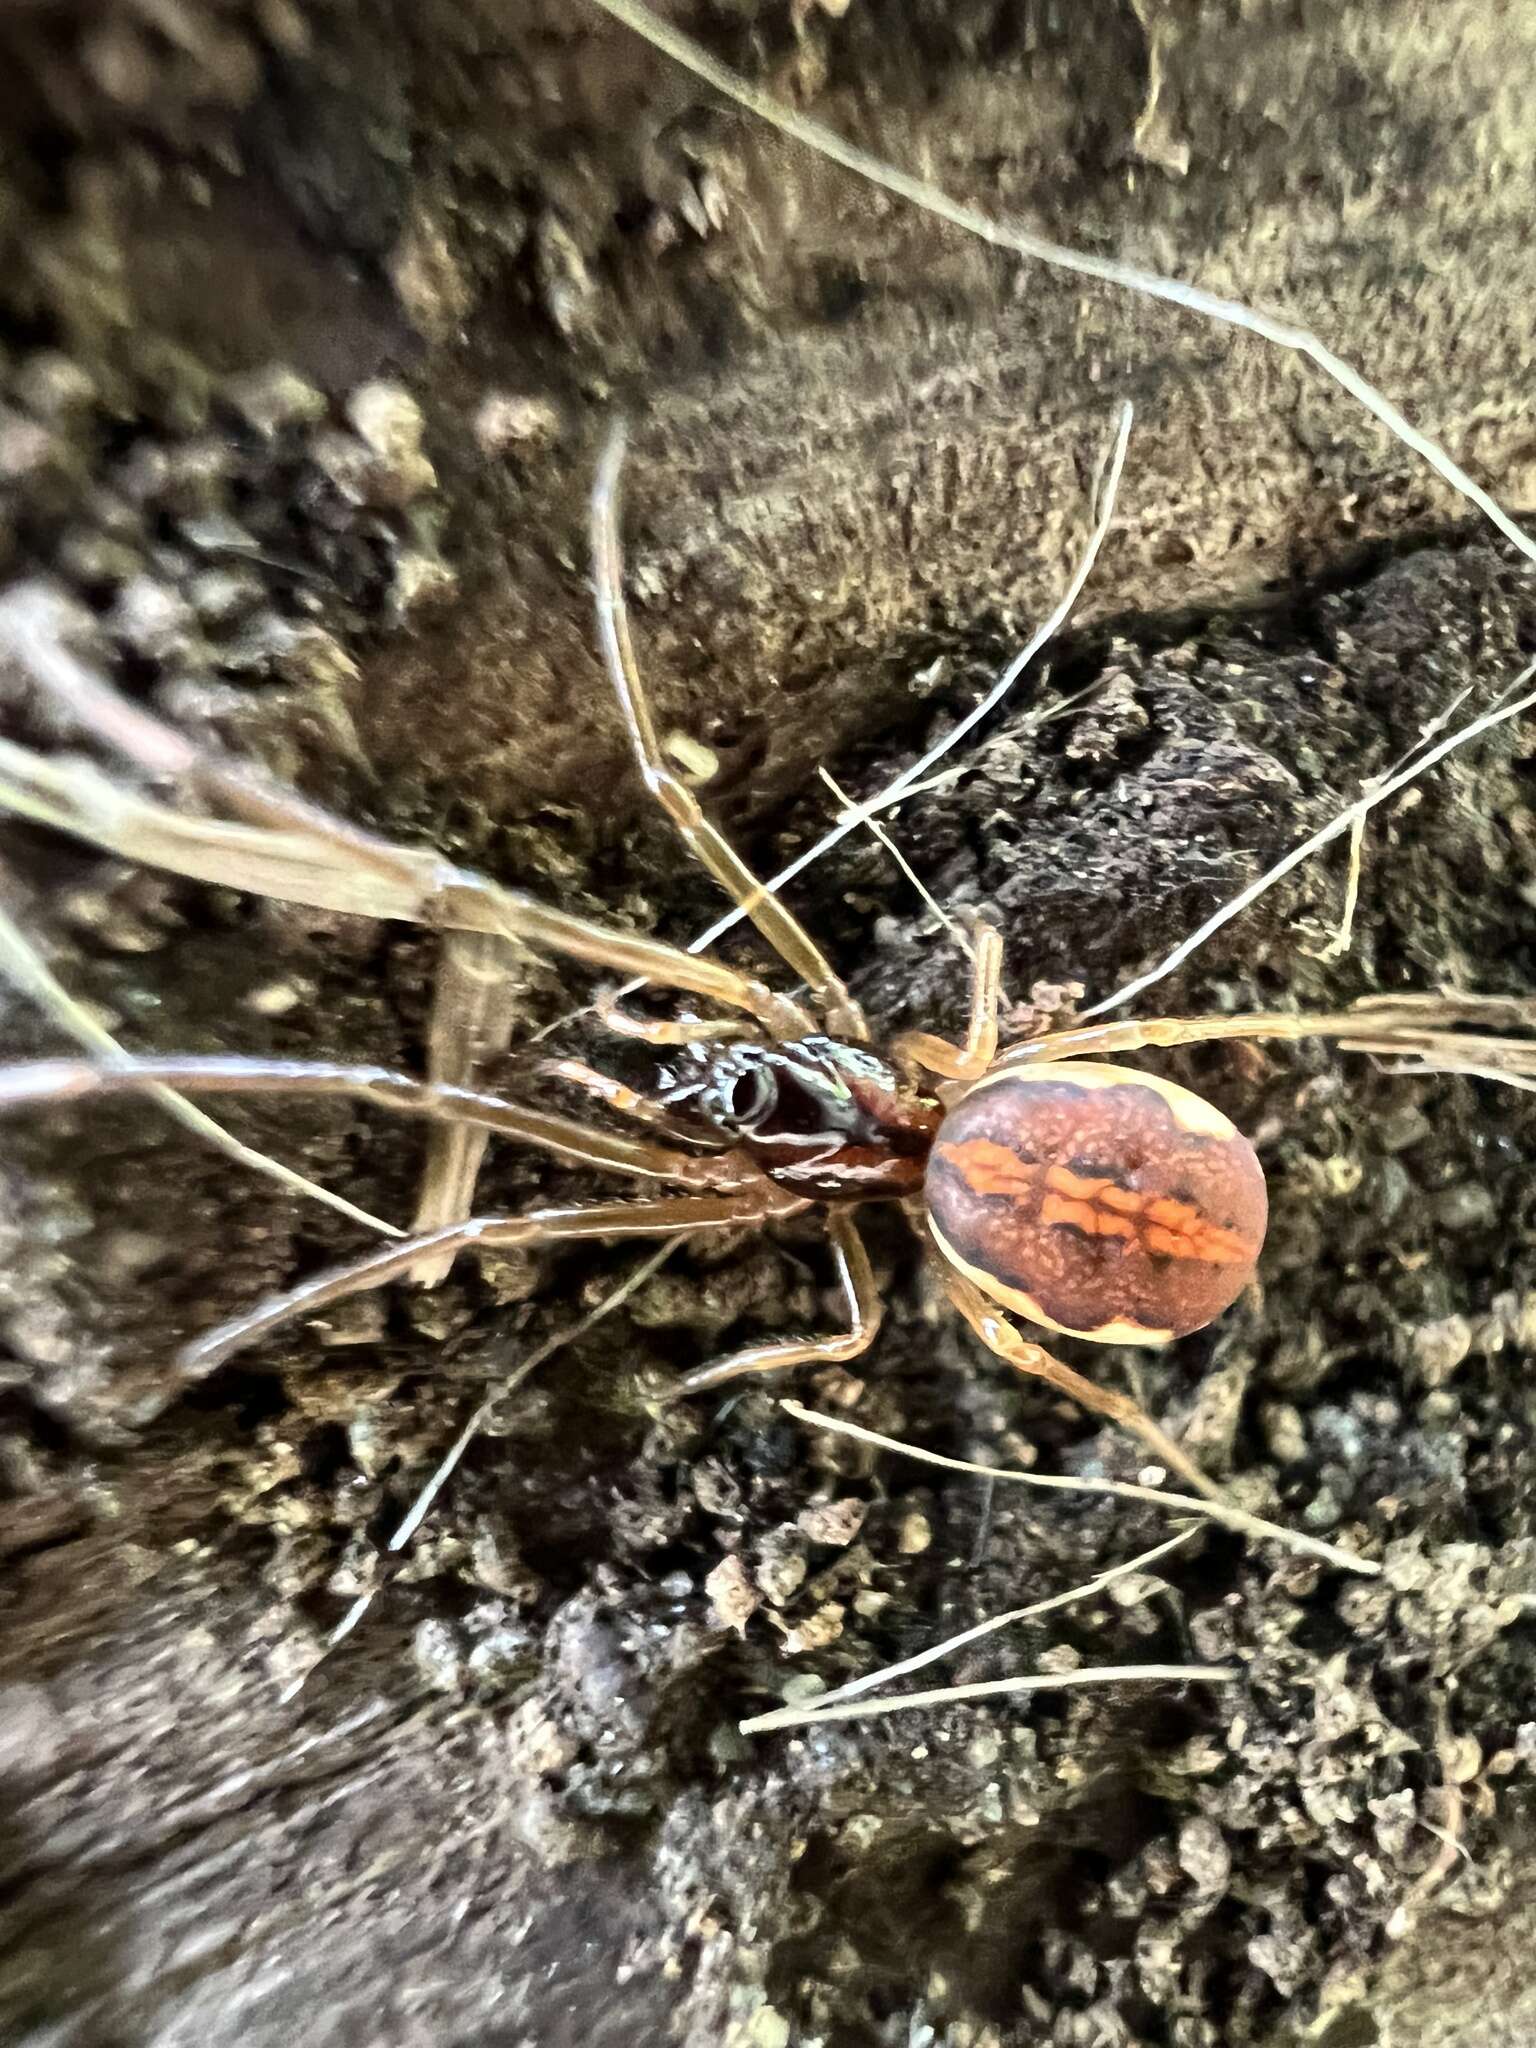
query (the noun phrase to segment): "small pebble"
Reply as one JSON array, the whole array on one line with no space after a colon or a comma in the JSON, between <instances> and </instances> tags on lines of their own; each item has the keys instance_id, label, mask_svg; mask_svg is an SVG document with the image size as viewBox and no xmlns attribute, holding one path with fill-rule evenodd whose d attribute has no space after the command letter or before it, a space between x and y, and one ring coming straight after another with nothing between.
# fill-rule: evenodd
<instances>
[{"instance_id":1,"label":"small pebble","mask_svg":"<svg viewBox=\"0 0 1536 2048\"><path fill-rule=\"evenodd\" d=\"M1325 1482L1304 1506L1301 1518L1306 1527L1313 1532L1326 1531L1336 1526L1341 1516L1340 1505L1331 1488Z\"/></svg>"},{"instance_id":2,"label":"small pebble","mask_svg":"<svg viewBox=\"0 0 1536 2048\"><path fill-rule=\"evenodd\" d=\"M61 573L73 583L105 594L126 583L141 571L144 557L138 548L93 529L76 529L63 536L58 553L58 563Z\"/></svg>"},{"instance_id":3,"label":"small pebble","mask_svg":"<svg viewBox=\"0 0 1536 2048\"><path fill-rule=\"evenodd\" d=\"M474 307L475 287L440 228L426 214L408 220L387 261L388 274L403 307L419 331L436 341L446 341Z\"/></svg>"},{"instance_id":4,"label":"small pebble","mask_svg":"<svg viewBox=\"0 0 1536 2048\"><path fill-rule=\"evenodd\" d=\"M796 1531L788 1526L769 1532L762 1540L753 1578L762 1595L774 1606L781 1607L799 1590L807 1575L808 1565Z\"/></svg>"},{"instance_id":5,"label":"small pebble","mask_svg":"<svg viewBox=\"0 0 1536 2048\"><path fill-rule=\"evenodd\" d=\"M122 587L108 621L109 630L147 661L181 665L188 661L200 642L196 618L188 602L174 589L147 574L138 574Z\"/></svg>"},{"instance_id":6,"label":"small pebble","mask_svg":"<svg viewBox=\"0 0 1536 2048\"><path fill-rule=\"evenodd\" d=\"M565 338L572 339L581 328L597 291L583 254L571 233L555 215L546 213L538 224L535 237L535 270L543 304L553 324Z\"/></svg>"},{"instance_id":7,"label":"small pebble","mask_svg":"<svg viewBox=\"0 0 1536 2048\"><path fill-rule=\"evenodd\" d=\"M264 593L260 580L249 570L229 566L210 569L192 578L188 586L189 601L204 626L224 627L252 610L262 601Z\"/></svg>"},{"instance_id":8,"label":"small pebble","mask_svg":"<svg viewBox=\"0 0 1536 2048\"><path fill-rule=\"evenodd\" d=\"M63 453L61 445L48 427L14 414L0 414L0 480L22 483L35 476Z\"/></svg>"},{"instance_id":9,"label":"small pebble","mask_svg":"<svg viewBox=\"0 0 1536 2048\"><path fill-rule=\"evenodd\" d=\"M353 1462L367 1479L379 1478L398 1454L398 1444L393 1434L383 1426L377 1413L371 1410L364 1410L350 1418L346 1426L349 1452Z\"/></svg>"},{"instance_id":10,"label":"small pebble","mask_svg":"<svg viewBox=\"0 0 1536 2048\"><path fill-rule=\"evenodd\" d=\"M374 473L375 485L385 490L384 502L405 503L436 485L435 471L421 450L424 420L415 398L402 386L384 379L358 386L347 399L346 414L357 435L376 460Z\"/></svg>"},{"instance_id":11,"label":"small pebble","mask_svg":"<svg viewBox=\"0 0 1536 2048\"><path fill-rule=\"evenodd\" d=\"M1207 1816L1194 1816L1184 1821L1180 1827L1178 1841L1178 1860L1181 1868L1195 1884L1198 1893L1210 1895L1224 1892L1231 1870L1231 1855L1220 1827Z\"/></svg>"},{"instance_id":12,"label":"small pebble","mask_svg":"<svg viewBox=\"0 0 1536 2048\"><path fill-rule=\"evenodd\" d=\"M445 602L456 593L458 577L440 557L422 550L405 549L396 558L390 594L391 609L397 621L414 611Z\"/></svg>"},{"instance_id":13,"label":"small pebble","mask_svg":"<svg viewBox=\"0 0 1536 2048\"><path fill-rule=\"evenodd\" d=\"M1418 1380L1427 1387L1436 1388L1444 1384L1469 1356L1472 1346L1472 1328L1466 1316L1454 1314L1420 1326L1411 1332L1409 1343L1411 1364Z\"/></svg>"},{"instance_id":14,"label":"small pebble","mask_svg":"<svg viewBox=\"0 0 1536 2048\"><path fill-rule=\"evenodd\" d=\"M434 1691L449 1694L459 1689L463 1672L462 1650L451 1624L439 1619L427 1619L418 1624L412 1639L412 1654L418 1672L425 1683Z\"/></svg>"},{"instance_id":15,"label":"small pebble","mask_svg":"<svg viewBox=\"0 0 1536 2048\"><path fill-rule=\"evenodd\" d=\"M1492 1224L1497 1213L1493 1196L1487 1188L1473 1182L1464 1182L1445 1190L1435 1198L1433 1215L1442 1229L1455 1232L1486 1228Z\"/></svg>"},{"instance_id":16,"label":"small pebble","mask_svg":"<svg viewBox=\"0 0 1536 2048\"><path fill-rule=\"evenodd\" d=\"M1531 1290L1516 1298L1511 1304L1507 1324L1510 1341L1521 1352L1536 1352L1536 1290Z\"/></svg>"},{"instance_id":17,"label":"small pebble","mask_svg":"<svg viewBox=\"0 0 1536 2048\"><path fill-rule=\"evenodd\" d=\"M95 383L87 371L68 354L50 350L38 350L29 355L17 370L14 388L20 403L37 418L53 424L82 413L95 403L97 395Z\"/></svg>"},{"instance_id":18,"label":"small pebble","mask_svg":"<svg viewBox=\"0 0 1536 2048\"><path fill-rule=\"evenodd\" d=\"M811 1542L840 1548L850 1543L861 1529L867 1514L867 1504L855 1498L847 1499L806 1508L797 1518L797 1527Z\"/></svg>"},{"instance_id":19,"label":"small pebble","mask_svg":"<svg viewBox=\"0 0 1536 2048\"><path fill-rule=\"evenodd\" d=\"M1298 1463L1306 1455L1307 1441L1303 1418L1298 1408L1291 1403L1274 1402L1265 1404L1261 1418L1269 1454L1281 1466Z\"/></svg>"},{"instance_id":20,"label":"small pebble","mask_svg":"<svg viewBox=\"0 0 1536 2048\"><path fill-rule=\"evenodd\" d=\"M228 379L222 390L231 407L246 424L265 436L273 436L286 427L316 422L326 414L326 400L320 391L292 371L278 364Z\"/></svg>"},{"instance_id":21,"label":"small pebble","mask_svg":"<svg viewBox=\"0 0 1536 2048\"><path fill-rule=\"evenodd\" d=\"M785 1655L796 1655L826 1646L841 1637L846 1609L840 1602L827 1602L805 1620L782 1635L782 1647Z\"/></svg>"},{"instance_id":22,"label":"small pebble","mask_svg":"<svg viewBox=\"0 0 1536 2048\"><path fill-rule=\"evenodd\" d=\"M747 1622L760 1605L760 1596L751 1583L740 1555L731 1554L722 1559L707 1576L704 1583L712 1615L717 1626L743 1635Z\"/></svg>"},{"instance_id":23,"label":"small pebble","mask_svg":"<svg viewBox=\"0 0 1536 2048\"><path fill-rule=\"evenodd\" d=\"M1374 1136L1381 1149L1390 1154L1400 1153L1420 1143L1432 1134L1434 1126L1426 1114L1416 1105L1406 1103L1386 1112L1375 1126Z\"/></svg>"},{"instance_id":24,"label":"small pebble","mask_svg":"<svg viewBox=\"0 0 1536 2048\"><path fill-rule=\"evenodd\" d=\"M557 440L561 430L561 414L551 401L533 396L498 392L490 394L483 400L474 417L473 430L477 443L487 455L504 455L512 452L541 450Z\"/></svg>"},{"instance_id":25,"label":"small pebble","mask_svg":"<svg viewBox=\"0 0 1536 2048\"><path fill-rule=\"evenodd\" d=\"M278 979L261 984L246 993L242 1005L257 1016L276 1018L289 1014L305 1000L305 990L298 982L287 979Z\"/></svg>"}]
</instances>

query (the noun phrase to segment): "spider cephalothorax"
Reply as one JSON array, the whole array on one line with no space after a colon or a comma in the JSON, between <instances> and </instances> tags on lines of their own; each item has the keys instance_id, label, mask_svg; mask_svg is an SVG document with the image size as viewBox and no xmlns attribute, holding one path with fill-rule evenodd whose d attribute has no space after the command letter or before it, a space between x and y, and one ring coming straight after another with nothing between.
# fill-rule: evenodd
<instances>
[{"instance_id":1,"label":"spider cephalothorax","mask_svg":"<svg viewBox=\"0 0 1536 2048\"><path fill-rule=\"evenodd\" d=\"M921 1189L928 1151L943 1114L938 1101L868 1048L820 1035L779 1044L741 1042L691 1048L687 1064L662 1076L661 1100L668 1106L690 1110L742 1149L777 1185L827 1202L914 1196Z\"/></svg>"}]
</instances>

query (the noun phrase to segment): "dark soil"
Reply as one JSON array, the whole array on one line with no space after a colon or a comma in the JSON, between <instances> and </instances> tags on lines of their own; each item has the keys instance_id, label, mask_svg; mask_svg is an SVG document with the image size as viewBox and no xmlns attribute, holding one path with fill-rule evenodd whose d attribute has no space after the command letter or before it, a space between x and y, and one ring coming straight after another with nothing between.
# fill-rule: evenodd
<instances>
[{"instance_id":1,"label":"dark soil","mask_svg":"<svg viewBox=\"0 0 1536 2048\"><path fill-rule=\"evenodd\" d=\"M1255 1135L1274 1205L1261 1289L1166 1359L1076 1347L1074 1363L1131 1386L1243 1505L1381 1560L1369 1581L1214 1532L1089 1603L984 1641L942 1668L954 1681L1144 1660L1236 1665L1231 1687L1083 1691L746 1739L738 1720L1097 1574L1167 1534L1157 1511L947 1476L801 1427L761 1388L671 1409L655 1399L679 1370L743 1340L830 1323L837 1306L813 1226L682 1253L494 1412L403 1563L384 1542L486 1387L604 1296L633 1251L467 1262L439 1289L373 1295L184 1391L171 1372L177 1342L361 1240L133 1104L7 1123L0 1230L0 2034L21 2044L729 2042L732 2048L1100 2048L1515 2041L1461 1960L1519 1952L1529 1800L1536 1481L1536 1109L1485 1082L1399 1077L1309 1043L1160 1057ZM894 814L900 849L943 905L1002 923L1016 1023L1117 987L1398 758L1462 688L1481 706L1536 645L1536 567L1465 525L1399 452L1260 348L970 252L726 117L615 29L534 7L213 7L187 0L172 36L134 7L39 6L6 22L4 574L50 579L93 614L98 657L120 685L346 810L576 908L686 940L718 905L638 794L589 644L582 502L616 396L642 412L631 462L630 580L662 725L714 750L704 797L765 867L805 845L831 811L815 765L869 793L964 709L1053 595L1080 540L1082 490L1122 390L1139 405L1123 511L1080 624L941 786ZM951 182L1073 234L1288 303L1330 329L1517 506L1523 480L1529 166L1516 168L1508 50L1479 41L1473 10L1130 7L853 5L846 15L767 4L704 17L718 48L904 162L965 137ZM135 1046L420 1061L436 953L430 937L170 882L12 828L4 893L69 985ZM1343 850L1301 869L1155 995L1171 1012L1305 1005L1442 985L1524 995L1536 979L1536 777L1528 732L1505 725L1372 823L1353 945L1335 953ZM895 1215L870 1221L888 1322L865 1368L808 1377L809 1405L982 1464L1133 1478L1134 1443L1003 1374L939 1309ZM884 1031L962 1023L964 961L880 846L850 838L795 897ZM420 1134L356 1109L229 1111L236 1132L388 1217L412 1211ZM499 1149L481 1177L483 1209L594 1186ZM514 991L518 1040L572 1008L589 984L541 970ZM17 999L3 1015L8 1048L54 1049L56 1033ZM18 677L6 726L57 744ZM311 1671L348 1604L374 1589L364 1622Z\"/></svg>"}]
</instances>

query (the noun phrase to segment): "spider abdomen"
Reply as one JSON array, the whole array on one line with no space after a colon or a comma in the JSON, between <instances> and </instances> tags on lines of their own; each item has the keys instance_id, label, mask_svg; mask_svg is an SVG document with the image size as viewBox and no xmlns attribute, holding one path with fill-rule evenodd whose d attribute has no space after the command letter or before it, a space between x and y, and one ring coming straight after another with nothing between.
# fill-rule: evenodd
<instances>
[{"instance_id":1,"label":"spider abdomen","mask_svg":"<svg viewBox=\"0 0 1536 2048\"><path fill-rule=\"evenodd\" d=\"M1098 1341L1161 1344L1200 1328L1230 1305L1253 1274L1268 1215L1263 1172L1252 1146L1219 1111L1176 1083L1116 1066L1074 1061L997 1070L968 1091L945 1117L935 1138L924 1184L930 1227L941 1252L991 1298L1046 1328Z\"/></svg>"}]
</instances>

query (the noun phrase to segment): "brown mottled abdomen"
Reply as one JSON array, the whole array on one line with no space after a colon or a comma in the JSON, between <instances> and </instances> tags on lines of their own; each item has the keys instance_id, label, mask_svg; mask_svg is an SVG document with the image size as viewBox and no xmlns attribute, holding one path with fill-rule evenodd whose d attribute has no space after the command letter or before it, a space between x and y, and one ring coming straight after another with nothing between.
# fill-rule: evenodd
<instances>
[{"instance_id":1,"label":"brown mottled abdomen","mask_svg":"<svg viewBox=\"0 0 1536 2048\"><path fill-rule=\"evenodd\" d=\"M1268 1218L1263 1172L1251 1144L1220 1113L1189 1091L1156 1076L1107 1065L1075 1061L1000 1071L973 1087L945 1117L934 1142L924 1185L930 1223L941 1251L995 1301L1048 1328L1105 1342L1164 1343L1204 1326L1228 1307L1252 1276Z\"/></svg>"}]
</instances>

